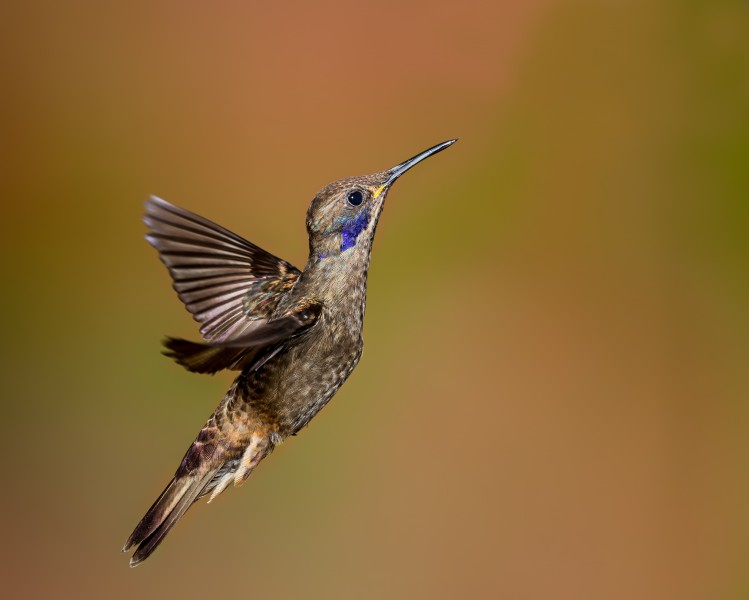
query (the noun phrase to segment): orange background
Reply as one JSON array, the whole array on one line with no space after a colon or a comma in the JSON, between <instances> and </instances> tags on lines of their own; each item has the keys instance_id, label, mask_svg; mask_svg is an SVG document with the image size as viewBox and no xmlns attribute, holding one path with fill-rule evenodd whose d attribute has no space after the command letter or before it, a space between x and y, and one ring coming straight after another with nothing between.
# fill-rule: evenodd
<instances>
[{"instance_id":1,"label":"orange background","mask_svg":"<svg viewBox=\"0 0 749 600\"><path fill-rule=\"evenodd\" d=\"M0 508L2 594L9 598L326 598L731 599L749 596L749 110L749 13L745 2L476 0L415 2L294 2L48 2L6 3L0 10L0 138L3 198L3 454L6 474ZM143 241L142 201L150 192L211 218L301 267L306 259L305 212L313 193L333 179L385 169L451 136L461 141L408 174L393 188L374 243L363 362L329 407L301 434L278 448L243 487L192 510L148 563L132 571L118 549L169 477L232 378L192 376L158 354L162 334L196 337L196 326L182 308L154 251Z\"/></svg>"}]
</instances>

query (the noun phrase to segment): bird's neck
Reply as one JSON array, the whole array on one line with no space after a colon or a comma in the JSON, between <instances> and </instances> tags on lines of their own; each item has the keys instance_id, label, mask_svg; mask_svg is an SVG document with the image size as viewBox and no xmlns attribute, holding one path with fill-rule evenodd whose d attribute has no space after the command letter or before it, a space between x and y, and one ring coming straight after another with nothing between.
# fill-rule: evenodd
<instances>
[{"instance_id":1,"label":"bird's neck","mask_svg":"<svg viewBox=\"0 0 749 600\"><path fill-rule=\"evenodd\" d=\"M361 327L365 310L367 278L370 259L370 244L361 244L335 255L320 258L318 253L312 252L299 281L305 292L320 299L331 312L348 320L354 325Z\"/></svg>"}]
</instances>

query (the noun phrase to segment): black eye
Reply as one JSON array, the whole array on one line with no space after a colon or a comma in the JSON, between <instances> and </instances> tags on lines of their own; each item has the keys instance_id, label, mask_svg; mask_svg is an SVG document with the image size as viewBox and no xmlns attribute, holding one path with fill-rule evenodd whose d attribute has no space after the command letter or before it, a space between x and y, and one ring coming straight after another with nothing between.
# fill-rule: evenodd
<instances>
[{"instance_id":1,"label":"black eye","mask_svg":"<svg viewBox=\"0 0 749 600\"><path fill-rule=\"evenodd\" d=\"M362 203L364 198L362 192L358 190L355 190L348 193L347 199L348 203L353 206L358 206Z\"/></svg>"}]
</instances>

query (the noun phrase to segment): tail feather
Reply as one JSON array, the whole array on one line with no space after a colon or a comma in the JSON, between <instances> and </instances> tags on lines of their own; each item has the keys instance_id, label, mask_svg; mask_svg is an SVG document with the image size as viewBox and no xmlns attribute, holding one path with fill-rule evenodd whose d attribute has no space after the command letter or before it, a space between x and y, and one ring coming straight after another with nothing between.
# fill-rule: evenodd
<instances>
[{"instance_id":1,"label":"tail feather","mask_svg":"<svg viewBox=\"0 0 749 600\"><path fill-rule=\"evenodd\" d=\"M212 470L199 480L191 477L174 478L151 507L129 537L123 549L124 552L137 545L136 550L130 561L130 566L134 567L147 558L158 546L166 535L196 500L200 497L201 493L211 481L216 471Z\"/></svg>"},{"instance_id":2,"label":"tail feather","mask_svg":"<svg viewBox=\"0 0 749 600\"><path fill-rule=\"evenodd\" d=\"M137 545L153 532L164 519L178 501L185 488L190 483L185 477L180 484L176 479L173 478L161 494L148 510L131 534L123 547L123 552L127 552L133 545Z\"/></svg>"}]
</instances>

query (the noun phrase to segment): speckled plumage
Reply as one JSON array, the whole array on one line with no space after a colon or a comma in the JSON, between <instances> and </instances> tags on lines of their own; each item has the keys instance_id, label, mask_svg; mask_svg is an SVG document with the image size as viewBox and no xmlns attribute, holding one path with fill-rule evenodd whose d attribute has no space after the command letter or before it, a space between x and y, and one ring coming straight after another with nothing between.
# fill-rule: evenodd
<instances>
[{"instance_id":1,"label":"speckled plumage","mask_svg":"<svg viewBox=\"0 0 749 600\"><path fill-rule=\"evenodd\" d=\"M329 184L315 196L306 215L310 249L308 262L302 271L216 224L155 197L146 203L147 238L168 268L179 297L198 322L204 343L168 338L165 353L192 372L211 373L224 369L239 370L238 376L187 451L169 485L144 516L127 541L124 550L136 546L130 565L138 565L154 551L166 534L196 500L210 494L209 503L232 483L241 484L280 441L302 429L326 404L352 372L361 357L368 268L375 231L389 187L408 168L452 144L454 140L436 146L387 171L363 177L353 177ZM357 191L363 198L351 196Z\"/></svg>"}]
</instances>

